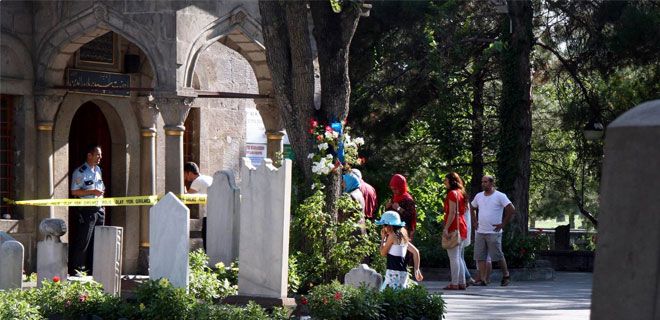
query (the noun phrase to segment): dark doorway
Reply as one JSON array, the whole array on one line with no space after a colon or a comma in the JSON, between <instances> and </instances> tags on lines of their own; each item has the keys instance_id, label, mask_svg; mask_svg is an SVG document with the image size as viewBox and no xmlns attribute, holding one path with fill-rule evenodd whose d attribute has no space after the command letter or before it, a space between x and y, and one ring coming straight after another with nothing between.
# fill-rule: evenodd
<instances>
[{"instance_id":1,"label":"dark doorway","mask_svg":"<svg viewBox=\"0 0 660 320\"><path fill-rule=\"evenodd\" d=\"M112 197L112 168L111 164L112 154L112 144L109 127L105 117L99 107L94 102L87 102L80 107L74 116L71 124L69 136L69 179L71 179L72 172L86 161L86 148L91 144L97 144L101 147L102 153L102 158L100 164L102 170L103 180L106 188L105 193L105 197ZM77 216L75 213L74 208L70 208L68 221L70 242L77 236L76 223ZM106 207L105 220L105 225L112 225L112 207ZM73 256L71 251L74 246L69 245L69 257Z\"/></svg>"}]
</instances>

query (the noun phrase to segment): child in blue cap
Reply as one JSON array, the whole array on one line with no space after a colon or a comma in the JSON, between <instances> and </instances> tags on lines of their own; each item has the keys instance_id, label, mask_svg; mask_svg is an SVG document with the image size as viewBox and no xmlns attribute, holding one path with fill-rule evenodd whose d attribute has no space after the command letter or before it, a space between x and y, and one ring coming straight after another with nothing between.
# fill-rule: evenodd
<instances>
[{"instance_id":1,"label":"child in blue cap","mask_svg":"<svg viewBox=\"0 0 660 320\"><path fill-rule=\"evenodd\" d=\"M387 268L384 281L380 289L381 291L388 287L396 289L400 289L408 287L408 273L405 259L407 251L413 255L414 269L414 273L416 281L422 281L423 277L419 268L420 264L420 257L418 249L410 242L405 227L405 222L402 222L398 213L394 211L386 211L376 223L378 225L382 225L381 234L380 254L387 257Z\"/></svg>"}]
</instances>

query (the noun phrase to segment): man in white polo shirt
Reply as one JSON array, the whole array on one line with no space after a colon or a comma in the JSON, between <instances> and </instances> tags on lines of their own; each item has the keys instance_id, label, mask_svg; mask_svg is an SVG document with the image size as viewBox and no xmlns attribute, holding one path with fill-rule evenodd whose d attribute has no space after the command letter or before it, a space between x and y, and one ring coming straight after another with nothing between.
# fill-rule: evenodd
<instances>
[{"instance_id":1,"label":"man in white polo shirt","mask_svg":"<svg viewBox=\"0 0 660 320\"><path fill-rule=\"evenodd\" d=\"M477 194L471 204L471 215L473 223L473 228L476 228L474 243L474 257L478 264L481 281L475 284L485 286L487 277L486 260L489 255L493 262L499 261L502 271L502 277L501 286L507 286L510 280L510 276L502 249L502 230L507 223L511 220L515 211L514 206L505 194L496 190L494 186L495 182L492 176L487 175L482 177L481 183L483 191ZM503 210L505 212L503 220L502 215Z\"/></svg>"}]
</instances>

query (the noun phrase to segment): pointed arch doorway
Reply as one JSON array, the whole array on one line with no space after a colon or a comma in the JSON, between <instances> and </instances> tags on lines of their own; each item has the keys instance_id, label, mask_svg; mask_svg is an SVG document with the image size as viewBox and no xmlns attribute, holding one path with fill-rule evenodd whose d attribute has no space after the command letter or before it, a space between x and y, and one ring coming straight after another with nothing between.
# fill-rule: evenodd
<instances>
[{"instance_id":1,"label":"pointed arch doorway","mask_svg":"<svg viewBox=\"0 0 660 320\"><path fill-rule=\"evenodd\" d=\"M86 161L86 154L88 146L92 144L97 144L101 147L102 153L102 158L99 166L102 168L103 180L106 188L105 193L111 196L112 192L112 167L110 162L112 158L112 140L107 120L98 105L91 101L83 104L76 112L71 123L69 134L69 153L68 176L70 177L74 170ZM74 208L69 208L69 216L68 220L70 244L78 233L77 226L77 220L78 216ZM105 216L105 225L112 225L112 207L106 207ZM69 245L69 257L73 256L71 251L76 247L72 245ZM74 197L69 194L70 199Z\"/></svg>"}]
</instances>

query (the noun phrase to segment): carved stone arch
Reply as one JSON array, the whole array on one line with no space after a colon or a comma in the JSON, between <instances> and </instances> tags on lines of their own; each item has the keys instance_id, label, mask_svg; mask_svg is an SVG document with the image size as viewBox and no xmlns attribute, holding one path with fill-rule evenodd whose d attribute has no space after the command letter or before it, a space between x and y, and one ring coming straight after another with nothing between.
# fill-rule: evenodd
<instances>
[{"instance_id":1,"label":"carved stone arch","mask_svg":"<svg viewBox=\"0 0 660 320\"><path fill-rule=\"evenodd\" d=\"M11 62L18 68L22 71L21 79L27 80L34 79L34 71L32 61L30 60L31 54L23 42L23 41L13 35L13 34L2 31L0 31L0 37L2 40L1 46L6 47L15 53L18 60L12 60Z\"/></svg>"},{"instance_id":2,"label":"carved stone arch","mask_svg":"<svg viewBox=\"0 0 660 320\"><path fill-rule=\"evenodd\" d=\"M36 76L39 82L37 86L63 85L63 75L68 60L81 46L99 36L110 31L115 32L140 48L146 55L154 71L157 87L161 89L175 88L174 80L169 80L166 69L161 66L167 66L163 55L153 43L157 38L147 27L135 22L124 15L99 3L95 3L93 6L60 23L44 36L37 49L37 67Z\"/></svg>"},{"instance_id":3,"label":"carved stone arch","mask_svg":"<svg viewBox=\"0 0 660 320\"><path fill-rule=\"evenodd\" d=\"M31 58L32 55L21 39L9 33L0 30L0 37L2 41L0 44L0 56L4 58L2 60L3 65L0 66L0 92L4 94L26 95L32 92L34 73L33 64ZM5 61L9 64L4 65Z\"/></svg>"},{"instance_id":4,"label":"carved stone arch","mask_svg":"<svg viewBox=\"0 0 660 320\"><path fill-rule=\"evenodd\" d=\"M241 54L248 62L254 71L258 84L259 94L269 95L272 91L272 78L266 62L265 48L263 44L263 38L260 23L247 12L240 7L238 7L229 14L218 19L206 26L203 30L195 39L189 48L184 67L185 72L184 79L184 86L191 88L196 65L202 53L211 45L216 42L219 42Z\"/></svg>"}]
</instances>

